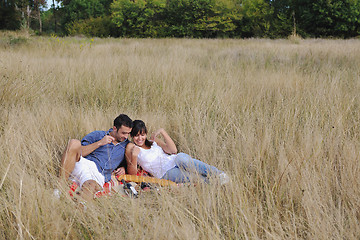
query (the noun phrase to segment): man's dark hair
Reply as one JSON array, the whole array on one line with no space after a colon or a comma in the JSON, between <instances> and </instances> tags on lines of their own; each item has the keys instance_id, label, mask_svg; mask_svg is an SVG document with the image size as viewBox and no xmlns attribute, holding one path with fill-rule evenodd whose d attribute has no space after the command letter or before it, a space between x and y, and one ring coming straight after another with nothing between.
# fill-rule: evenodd
<instances>
[{"instance_id":1,"label":"man's dark hair","mask_svg":"<svg viewBox=\"0 0 360 240\"><path fill-rule=\"evenodd\" d=\"M123 126L127 127L132 128L133 124L131 119L126 115L124 114L120 114L119 116L114 119L114 126L118 129L120 129L122 125Z\"/></svg>"}]
</instances>

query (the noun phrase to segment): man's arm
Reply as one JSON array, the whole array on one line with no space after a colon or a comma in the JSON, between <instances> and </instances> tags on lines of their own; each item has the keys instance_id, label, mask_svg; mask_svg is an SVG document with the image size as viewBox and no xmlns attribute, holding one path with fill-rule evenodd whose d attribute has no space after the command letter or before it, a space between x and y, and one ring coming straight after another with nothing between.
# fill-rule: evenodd
<instances>
[{"instance_id":1,"label":"man's arm","mask_svg":"<svg viewBox=\"0 0 360 240\"><path fill-rule=\"evenodd\" d=\"M115 139L115 138L109 135L105 135L102 139L98 141L88 145L82 146L81 147L81 153L83 157L85 157L94 151L98 148L107 144L112 143Z\"/></svg>"},{"instance_id":2,"label":"man's arm","mask_svg":"<svg viewBox=\"0 0 360 240\"><path fill-rule=\"evenodd\" d=\"M127 166L126 156L125 155L123 160L119 165L113 172L115 175L116 176L122 175L126 174Z\"/></svg>"}]
</instances>

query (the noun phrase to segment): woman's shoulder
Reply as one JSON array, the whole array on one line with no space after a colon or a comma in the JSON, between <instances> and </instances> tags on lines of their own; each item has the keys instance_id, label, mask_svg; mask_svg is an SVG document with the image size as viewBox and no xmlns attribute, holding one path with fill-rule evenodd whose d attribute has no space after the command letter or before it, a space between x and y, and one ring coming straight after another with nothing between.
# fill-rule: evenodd
<instances>
[{"instance_id":1,"label":"woman's shoulder","mask_svg":"<svg viewBox=\"0 0 360 240\"><path fill-rule=\"evenodd\" d=\"M130 142L129 142L126 147L126 149L133 149L136 145L134 143Z\"/></svg>"},{"instance_id":2,"label":"woman's shoulder","mask_svg":"<svg viewBox=\"0 0 360 240\"><path fill-rule=\"evenodd\" d=\"M138 149L140 150L141 149L144 149L140 147L131 142L126 146L128 147L125 148L129 148L129 150L135 149L133 150Z\"/></svg>"}]
</instances>

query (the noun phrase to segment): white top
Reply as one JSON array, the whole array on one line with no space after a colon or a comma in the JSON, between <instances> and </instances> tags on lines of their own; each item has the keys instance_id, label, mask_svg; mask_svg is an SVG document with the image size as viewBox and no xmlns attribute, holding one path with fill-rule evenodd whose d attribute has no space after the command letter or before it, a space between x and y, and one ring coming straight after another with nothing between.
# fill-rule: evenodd
<instances>
[{"instance_id":1,"label":"white top","mask_svg":"<svg viewBox=\"0 0 360 240\"><path fill-rule=\"evenodd\" d=\"M162 178L168 170L172 169L176 166L175 161L176 155L174 154L170 155L165 153L161 147L156 144L154 141L150 149L146 149L139 147L140 148L140 152L138 155L137 161L140 166L146 171L153 175L154 177L158 178Z\"/></svg>"}]
</instances>

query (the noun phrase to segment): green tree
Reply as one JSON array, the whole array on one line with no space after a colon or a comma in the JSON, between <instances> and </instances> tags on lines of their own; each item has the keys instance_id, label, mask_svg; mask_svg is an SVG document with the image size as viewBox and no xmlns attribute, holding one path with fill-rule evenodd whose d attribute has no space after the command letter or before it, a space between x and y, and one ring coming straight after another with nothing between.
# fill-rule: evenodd
<instances>
[{"instance_id":1,"label":"green tree","mask_svg":"<svg viewBox=\"0 0 360 240\"><path fill-rule=\"evenodd\" d=\"M21 16L20 12L16 10L16 2L18 1L12 0L1 0L0 3L0 29L4 29L15 30L20 28L21 22Z\"/></svg>"},{"instance_id":2,"label":"green tree","mask_svg":"<svg viewBox=\"0 0 360 240\"><path fill-rule=\"evenodd\" d=\"M72 29L73 25L76 25L78 21L83 23L86 19L102 17L106 16L109 11L104 7L109 5L109 1L101 0L67 0L62 2L63 7L57 11L56 11L60 19L62 30L69 34L68 29Z\"/></svg>"},{"instance_id":3,"label":"green tree","mask_svg":"<svg viewBox=\"0 0 360 240\"><path fill-rule=\"evenodd\" d=\"M115 26L112 22L110 16L103 16L105 17L100 17L94 18L90 17L89 19L85 19L76 21L71 24L68 25L67 30L67 31L70 35L81 34L85 35L89 37L106 37L110 36L117 37L116 32Z\"/></svg>"},{"instance_id":4,"label":"green tree","mask_svg":"<svg viewBox=\"0 0 360 240\"><path fill-rule=\"evenodd\" d=\"M230 0L199 0L195 1L191 0L168 0L166 8L166 21L169 27L168 32L169 36L180 37L209 37L228 36L236 27L233 22L237 17L235 10L235 2Z\"/></svg>"},{"instance_id":5,"label":"green tree","mask_svg":"<svg viewBox=\"0 0 360 240\"><path fill-rule=\"evenodd\" d=\"M320 0L316 1L304 0L294 0L296 3L296 12L298 25L304 35L314 37L327 37L331 36L338 37L352 37L359 34L359 16L360 8L358 0Z\"/></svg>"},{"instance_id":6,"label":"green tree","mask_svg":"<svg viewBox=\"0 0 360 240\"><path fill-rule=\"evenodd\" d=\"M69 4L64 6L64 9L66 13L65 17L67 21L68 22L85 19L87 19L91 17L96 18L94 17L99 17L105 15L105 9L101 2L98 0L73 0L69 2Z\"/></svg>"},{"instance_id":7,"label":"green tree","mask_svg":"<svg viewBox=\"0 0 360 240\"><path fill-rule=\"evenodd\" d=\"M7 1L3 0L0 3L0 29L9 29L13 30L20 29L21 25L25 28L29 30L31 25L32 19L36 19L39 24L39 31L42 32L41 16L40 18L41 12L41 7L46 5L46 0L11 0Z\"/></svg>"},{"instance_id":8,"label":"green tree","mask_svg":"<svg viewBox=\"0 0 360 240\"><path fill-rule=\"evenodd\" d=\"M242 33L241 33L243 37L262 37L269 36L272 17L273 15L273 10L267 1L263 0L243 0L241 7L241 12L243 16L241 23L241 29Z\"/></svg>"},{"instance_id":9,"label":"green tree","mask_svg":"<svg viewBox=\"0 0 360 240\"><path fill-rule=\"evenodd\" d=\"M213 1L209 1L207 5L203 5L203 15L196 19L194 26L195 37L225 37L230 36L232 31L235 30L236 26L234 23L238 16L235 10L235 5L233 1L225 0L215 0Z\"/></svg>"},{"instance_id":10,"label":"green tree","mask_svg":"<svg viewBox=\"0 0 360 240\"><path fill-rule=\"evenodd\" d=\"M293 33L296 33L296 24L294 27L295 13L294 8L292 0L268 0L269 4L272 9L272 13L270 24L269 32L268 36L275 38L280 38L287 37Z\"/></svg>"},{"instance_id":11,"label":"green tree","mask_svg":"<svg viewBox=\"0 0 360 240\"><path fill-rule=\"evenodd\" d=\"M163 19L163 12L166 5L165 0L139 0L135 1L127 0L115 0L111 6L112 11L112 15L111 15L113 23L118 27L118 30L121 36L134 37L165 37L164 29L166 29L166 25Z\"/></svg>"}]
</instances>

